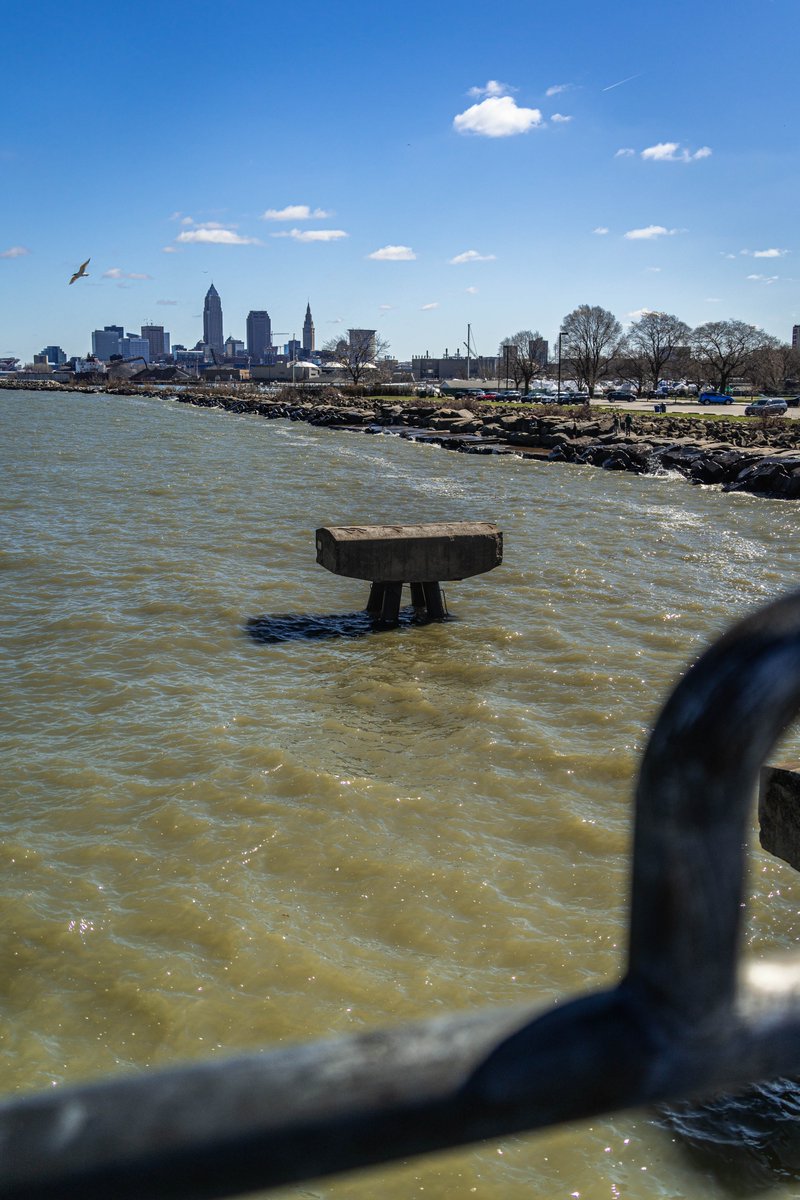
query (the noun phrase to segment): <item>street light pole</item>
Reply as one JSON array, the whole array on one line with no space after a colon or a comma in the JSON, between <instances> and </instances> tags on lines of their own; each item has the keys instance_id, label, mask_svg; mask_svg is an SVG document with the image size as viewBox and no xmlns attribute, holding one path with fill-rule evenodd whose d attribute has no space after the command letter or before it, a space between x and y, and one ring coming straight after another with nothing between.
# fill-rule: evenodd
<instances>
[{"instance_id":1,"label":"street light pole","mask_svg":"<svg viewBox=\"0 0 800 1200\"><path fill-rule=\"evenodd\" d=\"M562 366L562 346L563 332L560 330L558 337L558 372L557 395L557 400L560 404L561 392Z\"/></svg>"}]
</instances>

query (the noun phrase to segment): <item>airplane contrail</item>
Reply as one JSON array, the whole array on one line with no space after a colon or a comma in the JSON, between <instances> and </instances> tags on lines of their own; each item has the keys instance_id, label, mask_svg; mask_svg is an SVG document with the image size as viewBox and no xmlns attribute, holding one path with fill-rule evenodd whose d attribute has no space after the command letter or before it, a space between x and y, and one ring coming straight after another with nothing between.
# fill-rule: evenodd
<instances>
[{"instance_id":1,"label":"airplane contrail","mask_svg":"<svg viewBox=\"0 0 800 1200\"><path fill-rule=\"evenodd\" d=\"M635 79L641 77L642 73L638 73L601 89L603 92L611 90Z\"/></svg>"}]
</instances>

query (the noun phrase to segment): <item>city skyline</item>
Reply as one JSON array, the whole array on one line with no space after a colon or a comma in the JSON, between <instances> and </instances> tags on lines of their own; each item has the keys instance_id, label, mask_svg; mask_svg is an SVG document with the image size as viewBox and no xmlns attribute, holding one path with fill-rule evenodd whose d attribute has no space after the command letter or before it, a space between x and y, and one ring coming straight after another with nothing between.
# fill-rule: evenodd
<instances>
[{"instance_id":1,"label":"city skyline","mask_svg":"<svg viewBox=\"0 0 800 1200\"><path fill-rule=\"evenodd\" d=\"M562 317L581 303L602 304L626 324L646 309L672 312L691 325L734 316L788 341L800 317L794 187L797 175L793 49L798 9L790 0L697 6L678 0L669 6L669 37L656 10L604 10L577 0L566 18L509 0L501 21L489 22L475 1L433 10L411 0L400 27L355 0L347 24L361 30L355 49L335 12L311 0L293 53L291 19L242 0L228 46L211 37L183 0L159 12L158 35L134 43L122 14L79 0L68 15L45 0L39 13L52 35L42 39L20 5L9 14L4 82L10 98L0 138L5 184L0 200L0 351L29 361L44 341L82 352L87 333L112 319L129 328L165 320L177 342L193 346L203 325L197 305L213 279L232 315L222 334L244 340L246 315L257 303L301 339L300 317L313 294L318 346L350 326L377 326L398 358L455 347L471 323L476 352L486 354L521 327L537 330L553 344ZM191 135L213 79L215 103L201 142ZM331 78L344 62L355 68L349 85L330 103ZM304 136L275 140L273 113ZM67 291L67 280L88 256L90 273ZM150 83L142 87L141 54L146 54ZM120 112L131 113L121 137Z\"/></svg>"}]
</instances>

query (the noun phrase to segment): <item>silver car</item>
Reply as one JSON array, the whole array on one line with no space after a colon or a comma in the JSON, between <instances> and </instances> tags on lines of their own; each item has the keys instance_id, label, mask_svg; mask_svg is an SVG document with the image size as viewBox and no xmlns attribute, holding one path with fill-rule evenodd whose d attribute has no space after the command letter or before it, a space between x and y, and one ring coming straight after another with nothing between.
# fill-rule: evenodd
<instances>
[{"instance_id":1,"label":"silver car","mask_svg":"<svg viewBox=\"0 0 800 1200\"><path fill-rule=\"evenodd\" d=\"M787 411L788 407L785 400L781 398L775 398L761 397L745 407L743 415L750 416L775 415L784 415Z\"/></svg>"}]
</instances>

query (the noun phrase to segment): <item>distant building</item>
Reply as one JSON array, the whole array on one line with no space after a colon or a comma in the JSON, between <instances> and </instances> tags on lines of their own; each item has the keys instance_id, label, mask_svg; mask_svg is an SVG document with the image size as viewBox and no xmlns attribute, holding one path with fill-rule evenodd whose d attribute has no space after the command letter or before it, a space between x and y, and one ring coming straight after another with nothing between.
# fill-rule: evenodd
<instances>
[{"instance_id":1,"label":"distant building","mask_svg":"<svg viewBox=\"0 0 800 1200\"><path fill-rule=\"evenodd\" d=\"M548 364L549 356L549 345L547 340L541 337L537 337L529 342L529 358L537 363L544 369Z\"/></svg>"},{"instance_id":2,"label":"distant building","mask_svg":"<svg viewBox=\"0 0 800 1200\"><path fill-rule=\"evenodd\" d=\"M307 306L303 327L302 336L302 348L305 355L310 355L315 350L315 331L309 302Z\"/></svg>"},{"instance_id":3,"label":"distant building","mask_svg":"<svg viewBox=\"0 0 800 1200\"><path fill-rule=\"evenodd\" d=\"M141 337L147 340L149 344L149 361L158 362L169 356L170 350L170 335L165 330L163 326L151 325L142 325L141 330Z\"/></svg>"},{"instance_id":4,"label":"distant building","mask_svg":"<svg viewBox=\"0 0 800 1200\"><path fill-rule=\"evenodd\" d=\"M205 358L203 350L191 349L188 350L181 346L175 345L173 352L173 357L177 365L196 375L204 364Z\"/></svg>"},{"instance_id":5,"label":"distant building","mask_svg":"<svg viewBox=\"0 0 800 1200\"><path fill-rule=\"evenodd\" d=\"M467 379L468 360L466 356L456 352L456 355L434 358L429 355L412 357L411 368L414 379L421 381L453 379ZM496 379L498 370L498 360L496 356L472 356L469 361L469 379Z\"/></svg>"},{"instance_id":6,"label":"distant building","mask_svg":"<svg viewBox=\"0 0 800 1200\"><path fill-rule=\"evenodd\" d=\"M252 363L257 364L263 363L272 347L271 320L269 314L266 310L251 310L247 317L246 329L247 351Z\"/></svg>"},{"instance_id":7,"label":"distant building","mask_svg":"<svg viewBox=\"0 0 800 1200\"><path fill-rule=\"evenodd\" d=\"M296 339L292 339L286 344L285 351L286 357L291 361L295 361L299 359L302 348L300 341Z\"/></svg>"},{"instance_id":8,"label":"distant building","mask_svg":"<svg viewBox=\"0 0 800 1200\"><path fill-rule=\"evenodd\" d=\"M124 328L117 326L107 326L102 330L96 330L91 333L92 353L95 358L107 363L113 356L121 354L120 342L124 335Z\"/></svg>"},{"instance_id":9,"label":"distant building","mask_svg":"<svg viewBox=\"0 0 800 1200\"><path fill-rule=\"evenodd\" d=\"M365 354L368 359L374 359L377 353L377 331L373 329L348 329L348 338L349 348L351 352L356 352L360 355Z\"/></svg>"},{"instance_id":10,"label":"distant building","mask_svg":"<svg viewBox=\"0 0 800 1200\"><path fill-rule=\"evenodd\" d=\"M203 319L203 340L210 350L222 355L224 343L223 332L223 317L220 297L212 283L205 297Z\"/></svg>"},{"instance_id":11,"label":"distant building","mask_svg":"<svg viewBox=\"0 0 800 1200\"><path fill-rule=\"evenodd\" d=\"M226 359L244 358L245 353L245 347L242 341L229 335L224 344L224 355Z\"/></svg>"},{"instance_id":12,"label":"distant building","mask_svg":"<svg viewBox=\"0 0 800 1200\"><path fill-rule=\"evenodd\" d=\"M792 330L792 340L791 338L792 349L796 351L800 351L800 325L794 324Z\"/></svg>"},{"instance_id":13,"label":"distant building","mask_svg":"<svg viewBox=\"0 0 800 1200\"><path fill-rule=\"evenodd\" d=\"M150 342L145 338L134 335L128 335L119 339L119 352L124 360L137 359L142 359L149 364L150 360Z\"/></svg>"},{"instance_id":14,"label":"distant building","mask_svg":"<svg viewBox=\"0 0 800 1200\"><path fill-rule=\"evenodd\" d=\"M67 361L67 357L61 346L50 345L44 347L41 353L49 363L56 366L60 366Z\"/></svg>"}]
</instances>

